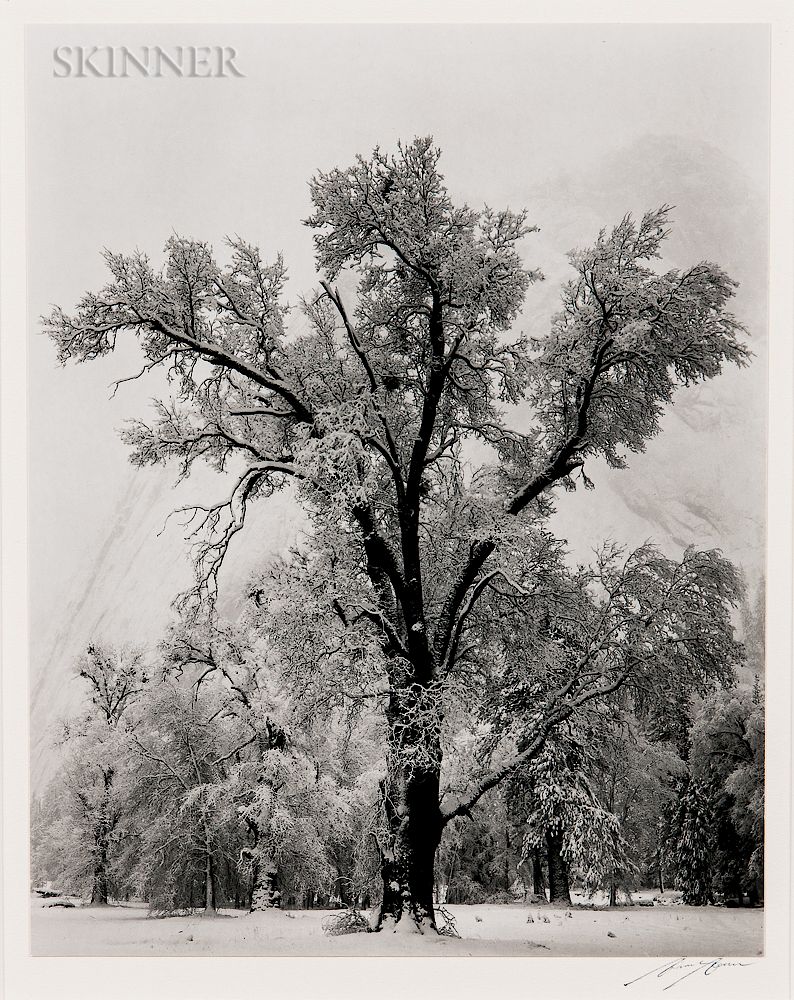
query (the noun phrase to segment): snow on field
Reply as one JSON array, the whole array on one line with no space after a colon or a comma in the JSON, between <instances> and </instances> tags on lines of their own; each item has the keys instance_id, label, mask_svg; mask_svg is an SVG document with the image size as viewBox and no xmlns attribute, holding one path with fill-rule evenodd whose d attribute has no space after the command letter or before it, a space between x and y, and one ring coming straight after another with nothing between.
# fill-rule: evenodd
<instances>
[{"instance_id":1,"label":"snow on field","mask_svg":"<svg viewBox=\"0 0 794 1000\"><path fill-rule=\"evenodd\" d=\"M47 906L52 900L32 899L32 955L37 956L370 956L462 957L467 956L607 957L644 956L756 956L763 952L763 910L710 907L664 906L600 909L513 905L449 906L462 938L385 933L326 937L320 924L329 911L273 911L257 914L228 910L209 920L200 915L163 918L149 918L145 905L124 905L95 908L76 905L72 908Z\"/></svg>"}]
</instances>

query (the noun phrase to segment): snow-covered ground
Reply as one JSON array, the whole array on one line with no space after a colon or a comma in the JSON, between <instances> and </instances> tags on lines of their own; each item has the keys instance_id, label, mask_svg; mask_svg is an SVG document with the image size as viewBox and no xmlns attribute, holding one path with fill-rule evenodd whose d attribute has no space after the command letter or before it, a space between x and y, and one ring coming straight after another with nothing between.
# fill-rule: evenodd
<instances>
[{"instance_id":1,"label":"snow-covered ground","mask_svg":"<svg viewBox=\"0 0 794 1000\"><path fill-rule=\"evenodd\" d=\"M473 956L604 957L645 956L757 956L763 953L763 910L669 905L594 910L575 906L568 909L545 906L499 905L449 906L462 938L385 933L326 937L321 925L328 912L316 910L248 914L243 911L225 910L215 919L204 919L200 914L187 917L150 918L144 905L68 908L48 906L52 899L32 898L31 948L33 956L395 956L454 957Z\"/></svg>"}]
</instances>

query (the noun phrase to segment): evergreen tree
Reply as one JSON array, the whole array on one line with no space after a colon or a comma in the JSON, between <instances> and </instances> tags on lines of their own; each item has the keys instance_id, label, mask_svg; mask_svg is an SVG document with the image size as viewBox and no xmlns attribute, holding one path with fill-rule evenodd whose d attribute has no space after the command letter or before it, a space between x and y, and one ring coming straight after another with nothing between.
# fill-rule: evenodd
<instances>
[{"instance_id":1,"label":"evergreen tree","mask_svg":"<svg viewBox=\"0 0 794 1000\"><path fill-rule=\"evenodd\" d=\"M677 782L677 798L667 809L668 834L671 844L670 854L675 876L675 886L682 890L684 903L699 906L714 903L715 854L717 846L715 823L715 792L713 786L705 781L697 781L687 774Z\"/></svg>"}]
</instances>

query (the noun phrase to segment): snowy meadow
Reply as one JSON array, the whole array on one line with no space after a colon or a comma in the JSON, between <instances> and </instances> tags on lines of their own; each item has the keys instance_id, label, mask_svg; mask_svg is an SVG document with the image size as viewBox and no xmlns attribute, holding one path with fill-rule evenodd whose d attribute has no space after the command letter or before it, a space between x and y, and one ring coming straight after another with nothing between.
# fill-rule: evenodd
<instances>
[{"instance_id":1,"label":"snowy meadow","mask_svg":"<svg viewBox=\"0 0 794 1000\"><path fill-rule=\"evenodd\" d=\"M104 910L76 905L74 909L50 908L35 899L32 914L32 949L34 955L69 956L153 956L388 957L634 957L664 955L699 956L757 956L763 953L763 914L761 910L716 909L673 905L631 909L581 909L575 905L567 909L488 904L449 907L461 937L405 935L359 934L329 937L322 930L323 920L339 911L275 910L253 914L239 910L220 911L227 919L207 921L200 914L151 919L144 904L112 906Z\"/></svg>"}]
</instances>

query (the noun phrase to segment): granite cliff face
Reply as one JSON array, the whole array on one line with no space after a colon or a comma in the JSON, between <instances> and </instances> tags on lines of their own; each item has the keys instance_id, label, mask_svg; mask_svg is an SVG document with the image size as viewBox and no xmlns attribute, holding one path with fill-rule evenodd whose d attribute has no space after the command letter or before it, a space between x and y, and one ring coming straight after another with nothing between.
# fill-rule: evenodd
<instances>
[{"instance_id":1,"label":"granite cliff face","mask_svg":"<svg viewBox=\"0 0 794 1000\"><path fill-rule=\"evenodd\" d=\"M559 495L555 526L577 560L587 559L590 550L608 537L633 546L651 538L673 556L689 544L722 548L755 582L763 571L765 476L767 262L765 194L749 191L735 167L712 149L663 137L650 137L616 155L588 177L563 176L528 191L523 200L542 232L527 241L528 263L542 266L548 280L531 288L521 326L529 331L543 327L556 308L558 284L567 278L565 251L588 243L600 227L615 224L628 209L637 215L664 202L674 205L675 228L668 242L664 267L683 266L704 259L718 261L740 284L735 311L748 328L756 360L745 370L728 370L715 382L681 391L658 436L641 455L629 456L629 470L616 472L596 464L587 470L597 489ZM173 491L171 469L127 469L120 475L101 523L96 524L92 542L79 553L51 607L37 606L37 583L47 571L40 559L32 563L30 662L32 788L39 790L51 771L51 738L59 717L69 714L79 696L79 686L70 680L71 665L90 640L155 644L169 620L171 600L191 580L186 545L176 523L160 533L168 513L180 504L218 493L217 479L204 472ZM244 534L236 540L224 579L224 610L233 614L248 575L260 564L293 543L305 522L286 492L259 507ZM104 420L103 399L97 400L95 420ZM32 468L47 459L33 452Z\"/></svg>"},{"instance_id":2,"label":"granite cliff face","mask_svg":"<svg viewBox=\"0 0 794 1000\"><path fill-rule=\"evenodd\" d=\"M733 163L710 146L665 136L649 136L609 157L598 170L586 176L563 175L529 193L531 219L541 225L541 233L529 239L528 258L542 266L548 280L530 290L524 326L528 329L546 321L556 307L557 288L567 278L565 250L584 246L599 228L612 226L629 210L636 216L663 203L671 205L672 230L664 248L662 268L683 268L702 260L717 261L739 285L732 309L746 327L754 359L744 370L729 367L713 382L680 390L662 423L662 430L641 455L628 455L629 469L621 471L608 470L603 463L592 463L587 474L596 482L596 491L559 495L556 529L568 539L575 558L582 558L605 537L635 545L651 538L672 556L690 544L719 548L743 567L751 584L763 573L765 536L767 372L767 217L765 193L752 190Z\"/></svg>"}]
</instances>

